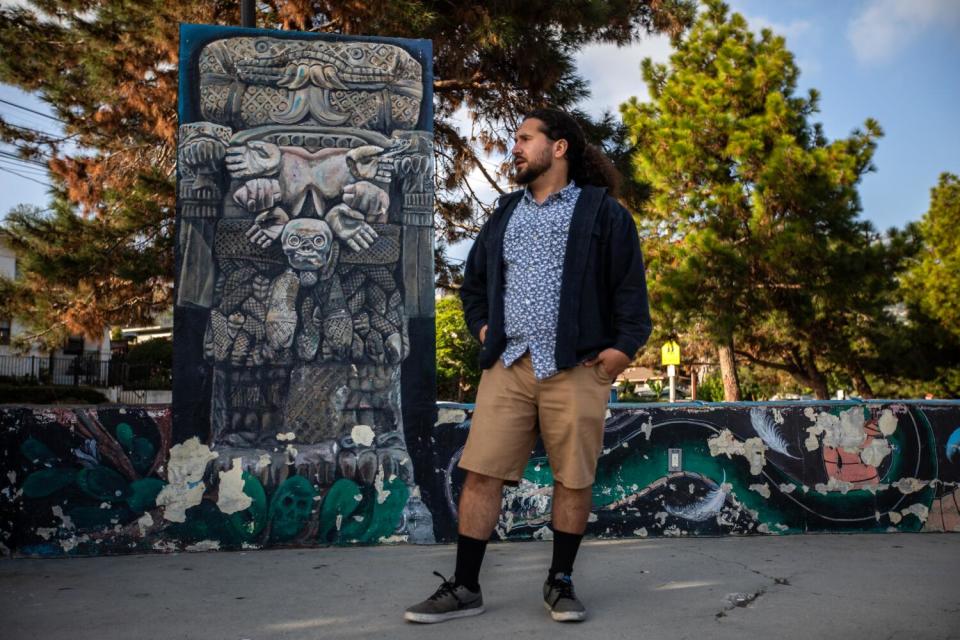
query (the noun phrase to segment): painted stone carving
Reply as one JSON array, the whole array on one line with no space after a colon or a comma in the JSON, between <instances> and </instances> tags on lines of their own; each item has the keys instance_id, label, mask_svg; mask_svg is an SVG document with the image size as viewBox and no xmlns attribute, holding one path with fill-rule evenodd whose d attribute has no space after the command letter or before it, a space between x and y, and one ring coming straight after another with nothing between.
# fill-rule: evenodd
<instances>
[{"instance_id":1,"label":"painted stone carving","mask_svg":"<svg viewBox=\"0 0 960 640\"><path fill-rule=\"evenodd\" d=\"M232 450L224 458L279 454L289 433L294 435L296 457L325 460L320 484L343 478L369 487L389 472L413 487L413 475L404 440L400 396L401 365L409 353L408 319L432 317L432 231L433 179L432 133L415 128L423 122L424 74L422 63L402 47L381 42L261 37L218 38L204 45L196 59L199 120L180 126L180 233L177 305L202 310L206 321L202 343L203 361L211 374L210 432L214 446ZM350 435L358 424L373 430L371 442L356 443Z\"/></svg>"}]
</instances>

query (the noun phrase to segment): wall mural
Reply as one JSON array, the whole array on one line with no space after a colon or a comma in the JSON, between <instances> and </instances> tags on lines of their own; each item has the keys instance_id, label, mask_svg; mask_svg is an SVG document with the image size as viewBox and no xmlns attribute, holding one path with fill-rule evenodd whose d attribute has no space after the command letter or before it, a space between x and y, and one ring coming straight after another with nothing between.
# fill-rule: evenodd
<instances>
[{"instance_id":1,"label":"wall mural","mask_svg":"<svg viewBox=\"0 0 960 640\"><path fill-rule=\"evenodd\" d=\"M307 461L285 448L283 461L265 453L253 466L231 457L235 449L210 447L195 436L175 444L170 407L0 408L0 552L42 556L360 543L453 541L456 529L456 506L463 475L455 468L470 425L469 407L447 404L433 430L430 463L418 484L413 484L400 466L385 475L369 456L346 473L321 456ZM588 533L598 537L624 537L866 531L875 532L960 531L960 402L852 402L688 405L610 405ZM495 537L511 540L548 537L551 474L539 444L518 487L507 491ZM680 471L668 472L668 451L681 450Z\"/></svg>"},{"instance_id":2,"label":"wall mural","mask_svg":"<svg viewBox=\"0 0 960 640\"><path fill-rule=\"evenodd\" d=\"M323 535L371 539L389 522L389 534L403 522L425 523L407 534L422 541L433 539L428 513L420 500L407 435L417 442L433 424L433 184L431 51L429 41L363 38L187 25L181 30L181 76L178 223L179 234L175 324L174 440L195 462L210 456L239 486L251 482L263 465L289 470L262 478L257 496L276 491L284 498L263 514L269 520L281 512L294 533L320 495L343 494L352 508L357 490L364 495L359 515ZM269 539L280 539L274 524ZM362 516L369 528L355 525Z\"/></svg>"}]
</instances>

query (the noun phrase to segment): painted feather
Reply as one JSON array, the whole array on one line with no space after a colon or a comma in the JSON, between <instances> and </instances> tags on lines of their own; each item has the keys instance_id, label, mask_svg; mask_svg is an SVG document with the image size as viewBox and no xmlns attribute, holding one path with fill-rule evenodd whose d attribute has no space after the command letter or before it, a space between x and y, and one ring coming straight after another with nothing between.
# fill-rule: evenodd
<instances>
[{"instance_id":1,"label":"painted feather","mask_svg":"<svg viewBox=\"0 0 960 640\"><path fill-rule=\"evenodd\" d=\"M758 408L753 408L750 412L751 423L755 431L766 445L769 448L793 459L799 459L799 456L792 455L789 451L787 442L783 437L772 416L767 413L763 410Z\"/></svg>"},{"instance_id":2,"label":"painted feather","mask_svg":"<svg viewBox=\"0 0 960 640\"><path fill-rule=\"evenodd\" d=\"M727 492L724 488L726 477L724 472L723 479L716 488L707 493L701 500L679 507L664 504L664 509L671 515L690 521L699 522L704 521L719 514L727 499Z\"/></svg>"}]
</instances>

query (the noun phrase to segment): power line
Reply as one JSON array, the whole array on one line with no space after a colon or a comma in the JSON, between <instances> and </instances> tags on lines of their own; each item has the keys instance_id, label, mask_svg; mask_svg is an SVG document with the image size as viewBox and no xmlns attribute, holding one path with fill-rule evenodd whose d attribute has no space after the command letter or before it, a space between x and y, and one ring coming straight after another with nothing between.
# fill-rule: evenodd
<instances>
[{"instance_id":1,"label":"power line","mask_svg":"<svg viewBox=\"0 0 960 640\"><path fill-rule=\"evenodd\" d=\"M16 154L14 154L4 150L0 150L0 156L12 159L21 162L34 165L45 168L47 167L47 164L44 162L29 158L25 158Z\"/></svg>"},{"instance_id":2,"label":"power line","mask_svg":"<svg viewBox=\"0 0 960 640\"><path fill-rule=\"evenodd\" d=\"M17 125L6 121L6 125L12 128L37 134L54 139L57 141L65 139L65 137L61 136L57 133L53 133L22 125Z\"/></svg>"},{"instance_id":3,"label":"power line","mask_svg":"<svg viewBox=\"0 0 960 640\"><path fill-rule=\"evenodd\" d=\"M0 163L6 164L7 166L11 166L19 170L29 172L35 175L47 176L48 172L47 170L33 165L20 163L16 160L8 159L4 157L0 157Z\"/></svg>"},{"instance_id":4,"label":"power line","mask_svg":"<svg viewBox=\"0 0 960 640\"><path fill-rule=\"evenodd\" d=\"M63 124L67 124L66 122L60 119L45 113L38 111L4 99L0 99L0 103L6 104L43 117L59 122Z\"/></svg>"},{"instance_id":5,"label":"power line","mask_svg":"<svg viewBox=\"0 0 960 640\"><path fill-rule=\"evenodd\" d=\"M19 173L10 169L0 166L0 171L6 172L15 175L19 177L41 185L47 187L53 186L46 182L43 182Z\"/></svg>"}]
</instances>

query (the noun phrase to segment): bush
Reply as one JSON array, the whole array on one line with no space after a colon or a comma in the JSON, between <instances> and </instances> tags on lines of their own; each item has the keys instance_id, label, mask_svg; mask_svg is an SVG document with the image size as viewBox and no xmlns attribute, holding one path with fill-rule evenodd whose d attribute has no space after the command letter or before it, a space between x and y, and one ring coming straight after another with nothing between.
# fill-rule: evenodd
<instances>
[{"instance_id":1,"label":"bush","mask_svg":"<svg viewBox=\"0 0 960 640\"><path fill-rule=\"evenodd\" d=\"M0 384L0 404L97 404L109 402L101 392L89 387L57 385L39 386L28 386Z\"/></svg>"}]
</instances>

